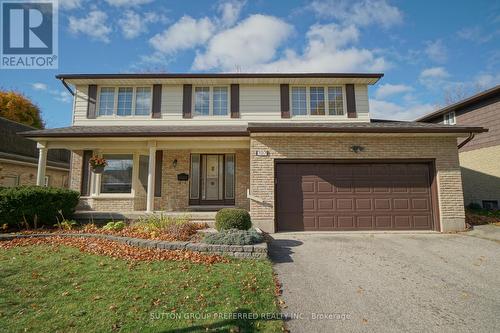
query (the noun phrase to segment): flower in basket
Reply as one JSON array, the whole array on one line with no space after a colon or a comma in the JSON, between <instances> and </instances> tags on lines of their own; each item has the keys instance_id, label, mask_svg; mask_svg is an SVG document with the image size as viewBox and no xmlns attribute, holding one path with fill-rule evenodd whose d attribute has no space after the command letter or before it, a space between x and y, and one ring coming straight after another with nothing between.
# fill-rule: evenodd
<instances>
[{"instance_id":1,"label":"flower in basket","mask_svg":"<svg viewBox=\"0 0 500 333\"><path fill-rule=\"evenodd\" d=\"M94 172L102 172L102 171L106 165L107 167L107 163L106 159L103 158L98 156L92 156L89 161L89 163Z\"/></svg>"}]
</instances>

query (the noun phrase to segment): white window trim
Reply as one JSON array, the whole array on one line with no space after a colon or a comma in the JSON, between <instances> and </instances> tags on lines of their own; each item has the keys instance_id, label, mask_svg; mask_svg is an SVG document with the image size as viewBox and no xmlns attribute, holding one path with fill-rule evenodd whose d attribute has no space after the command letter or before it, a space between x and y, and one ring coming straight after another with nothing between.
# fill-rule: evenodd
<instances>
[{"instance_id":1,"label":"white window trim","mask_svg":"<svg viewBox=\"0 0 500 333\"><path fill-rule=\"evenodd\" d=\"M17 175L8 174L3 177L5 178L10 178L15 179L15 185L14 185L15 187L20 186L20 177L21 176Z\"/></svg>"},{"instance_id":2,"label":"white window trim","mask_svg":"<svg viewBox=\"0 0 500 333\"><path fill-rule=\"evenodd\" d=\"M135 198L135 194L136 190L140 184L138 184L139 180L139 156L145 154L140 151L130 152L126 152L122 150L116 151L105 151L100 151L96 155L103 158L103 155L130 154L134 157L132 159L133 163L131 193L101 193L101 184L102 174L96 174L93 172L91 172L91 195L87 197L104 199L107 198L112 198L117 199L122 198L126 199L131 198Z\"/></svg>"},{"instance_id":3,"label":"white window trim","mask_svg":"<svg viewBox=\"0 0 500 333\"><path fill-rule=\"evenodd\" d=\"M192 87L192 102L191 113L193 118L206 119L214 118L218 119L225 118L231 118L231 93L229 85L197 85ZM219 88L223 87L227 88L228 95L227 102L227 115L213 115L213 88ZM196 93L195 94L196 88L206 88L209 87L209 115L198 115L195 113Z\"/></svg>"},{"instance_id":4,"label":"white window trim","mask_svg":"<svg viewBox=\"0 0 500 333\"><path fill-rule=\"evenodd\" d=\"M456 125L456 115L454 111L452 111L445 113L443 116L443 123L449 125ZM446 116L447 117L448 115L448 120L447 120Z\"/></svg>"},{"instance_id":5,"label":"white window trim","mask_svg":"<svg viewBox=\"0 0 500 333\"><path fill-rule=\"evenodd\" d=\"M104 85L98 87L98 93L96 106L97 118L117 119L121 119L134 117L134 119L140 118L147 119L151 118L152 114L153 94L153 85L128 85L112 86ZM150 88L151 93L150 104L150 113L147 115L135 115L136 105L136 96L137 88L146 88ZM133 88L132 99L132 109L130 115L117 115L118 107L118 94L119 88ZM104 88L114 88L114 102L113 115L100 115L100 106L101 90Z\"/></svg>"},{"instance_id":6,"label":"white window trim","mask_svg":"<svg viewBox=\"0 0 500 333\"><path fill-rule=\"evenodd\" d=\"M290 85L289 101L290 109L290 114L292 118L303 119L330 119L334 118L341 119L347 119L346 100L346 94L345 85L311 85ZM325 115L311 115L310 104L310 87L320 87L324 88L325 98ZM342 88L343 106L343 115L329 115L328 112L329 103L328 94L328 87L338 87ZM306 105L307 115L294 115L292 107L292 88L301 87L306 89Z\"/></svg>"}]
</instances>

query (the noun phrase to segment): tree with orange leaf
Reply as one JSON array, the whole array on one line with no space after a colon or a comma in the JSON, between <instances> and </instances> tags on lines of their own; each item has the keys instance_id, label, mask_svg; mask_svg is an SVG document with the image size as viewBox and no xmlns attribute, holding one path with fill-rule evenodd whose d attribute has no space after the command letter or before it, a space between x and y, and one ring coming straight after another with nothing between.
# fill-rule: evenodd
<instances>
[{"instance_id":1,"label":"tree with orange leaf","mask_svg":"<svg viewBox=\"0 0 500 333\"><path fill-rule=\"evenodd\" d=\"M21 93L13 91L4 91L0 90L0 116L16 122L31 126L39 129L43 129L44 125L39 107L37 106Z\"/></svg>"}]
</instances>

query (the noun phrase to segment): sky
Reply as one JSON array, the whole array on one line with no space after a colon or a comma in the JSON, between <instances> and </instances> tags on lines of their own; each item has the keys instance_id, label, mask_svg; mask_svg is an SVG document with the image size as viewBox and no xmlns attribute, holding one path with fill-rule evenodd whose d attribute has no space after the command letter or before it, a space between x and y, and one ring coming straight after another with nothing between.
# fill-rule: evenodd
<instances>
[{"instance_id":1,"label":"sky","mask_svg":"<svg viewBox=\"0 0 500 333\"><path fill-rule=\"evenodd\" d=\"M54 76L61 73L226 72L380 72L385 75L377 84L369 88L371 118L413 120L452 101L494 86L500 83L500 2L482 0L470 1L340 0L310 1L274 0L167 1L153 0L59 0L59 68L55 70L0 70L0 88L22 92L41 108L47 128L71 126L72 97Z\"/></svg>"}]
</instances>

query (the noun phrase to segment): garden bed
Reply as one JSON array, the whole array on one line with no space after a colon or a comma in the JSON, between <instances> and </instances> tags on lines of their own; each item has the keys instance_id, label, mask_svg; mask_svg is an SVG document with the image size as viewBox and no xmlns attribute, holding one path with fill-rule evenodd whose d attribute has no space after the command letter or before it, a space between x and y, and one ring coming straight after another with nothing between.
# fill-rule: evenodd
<instances>
[{"instance_id":1,"label":"garden bed","mask_svg":"<svg viewBox=\"0 0 500 333\"><path fill-rule=\"evenodd\" d=\"M118 235L102 233L97 233L71 232L69 233L59 232L57 233L35 233L13 234L4 234L0 235L0 240L7 241L26 239L42 239L46 238L51 240L59 238L87 238L102 239L132 246L149 249L160 250L169 250L186 251L206 253L214 255L226 255L239 258L260 259L266 258L268 253L267 243L262 243L250 245L226 245L208 244L199 242L179 241L167 241L150 239L136 238Z\"/></svg>"}]
</instances>

